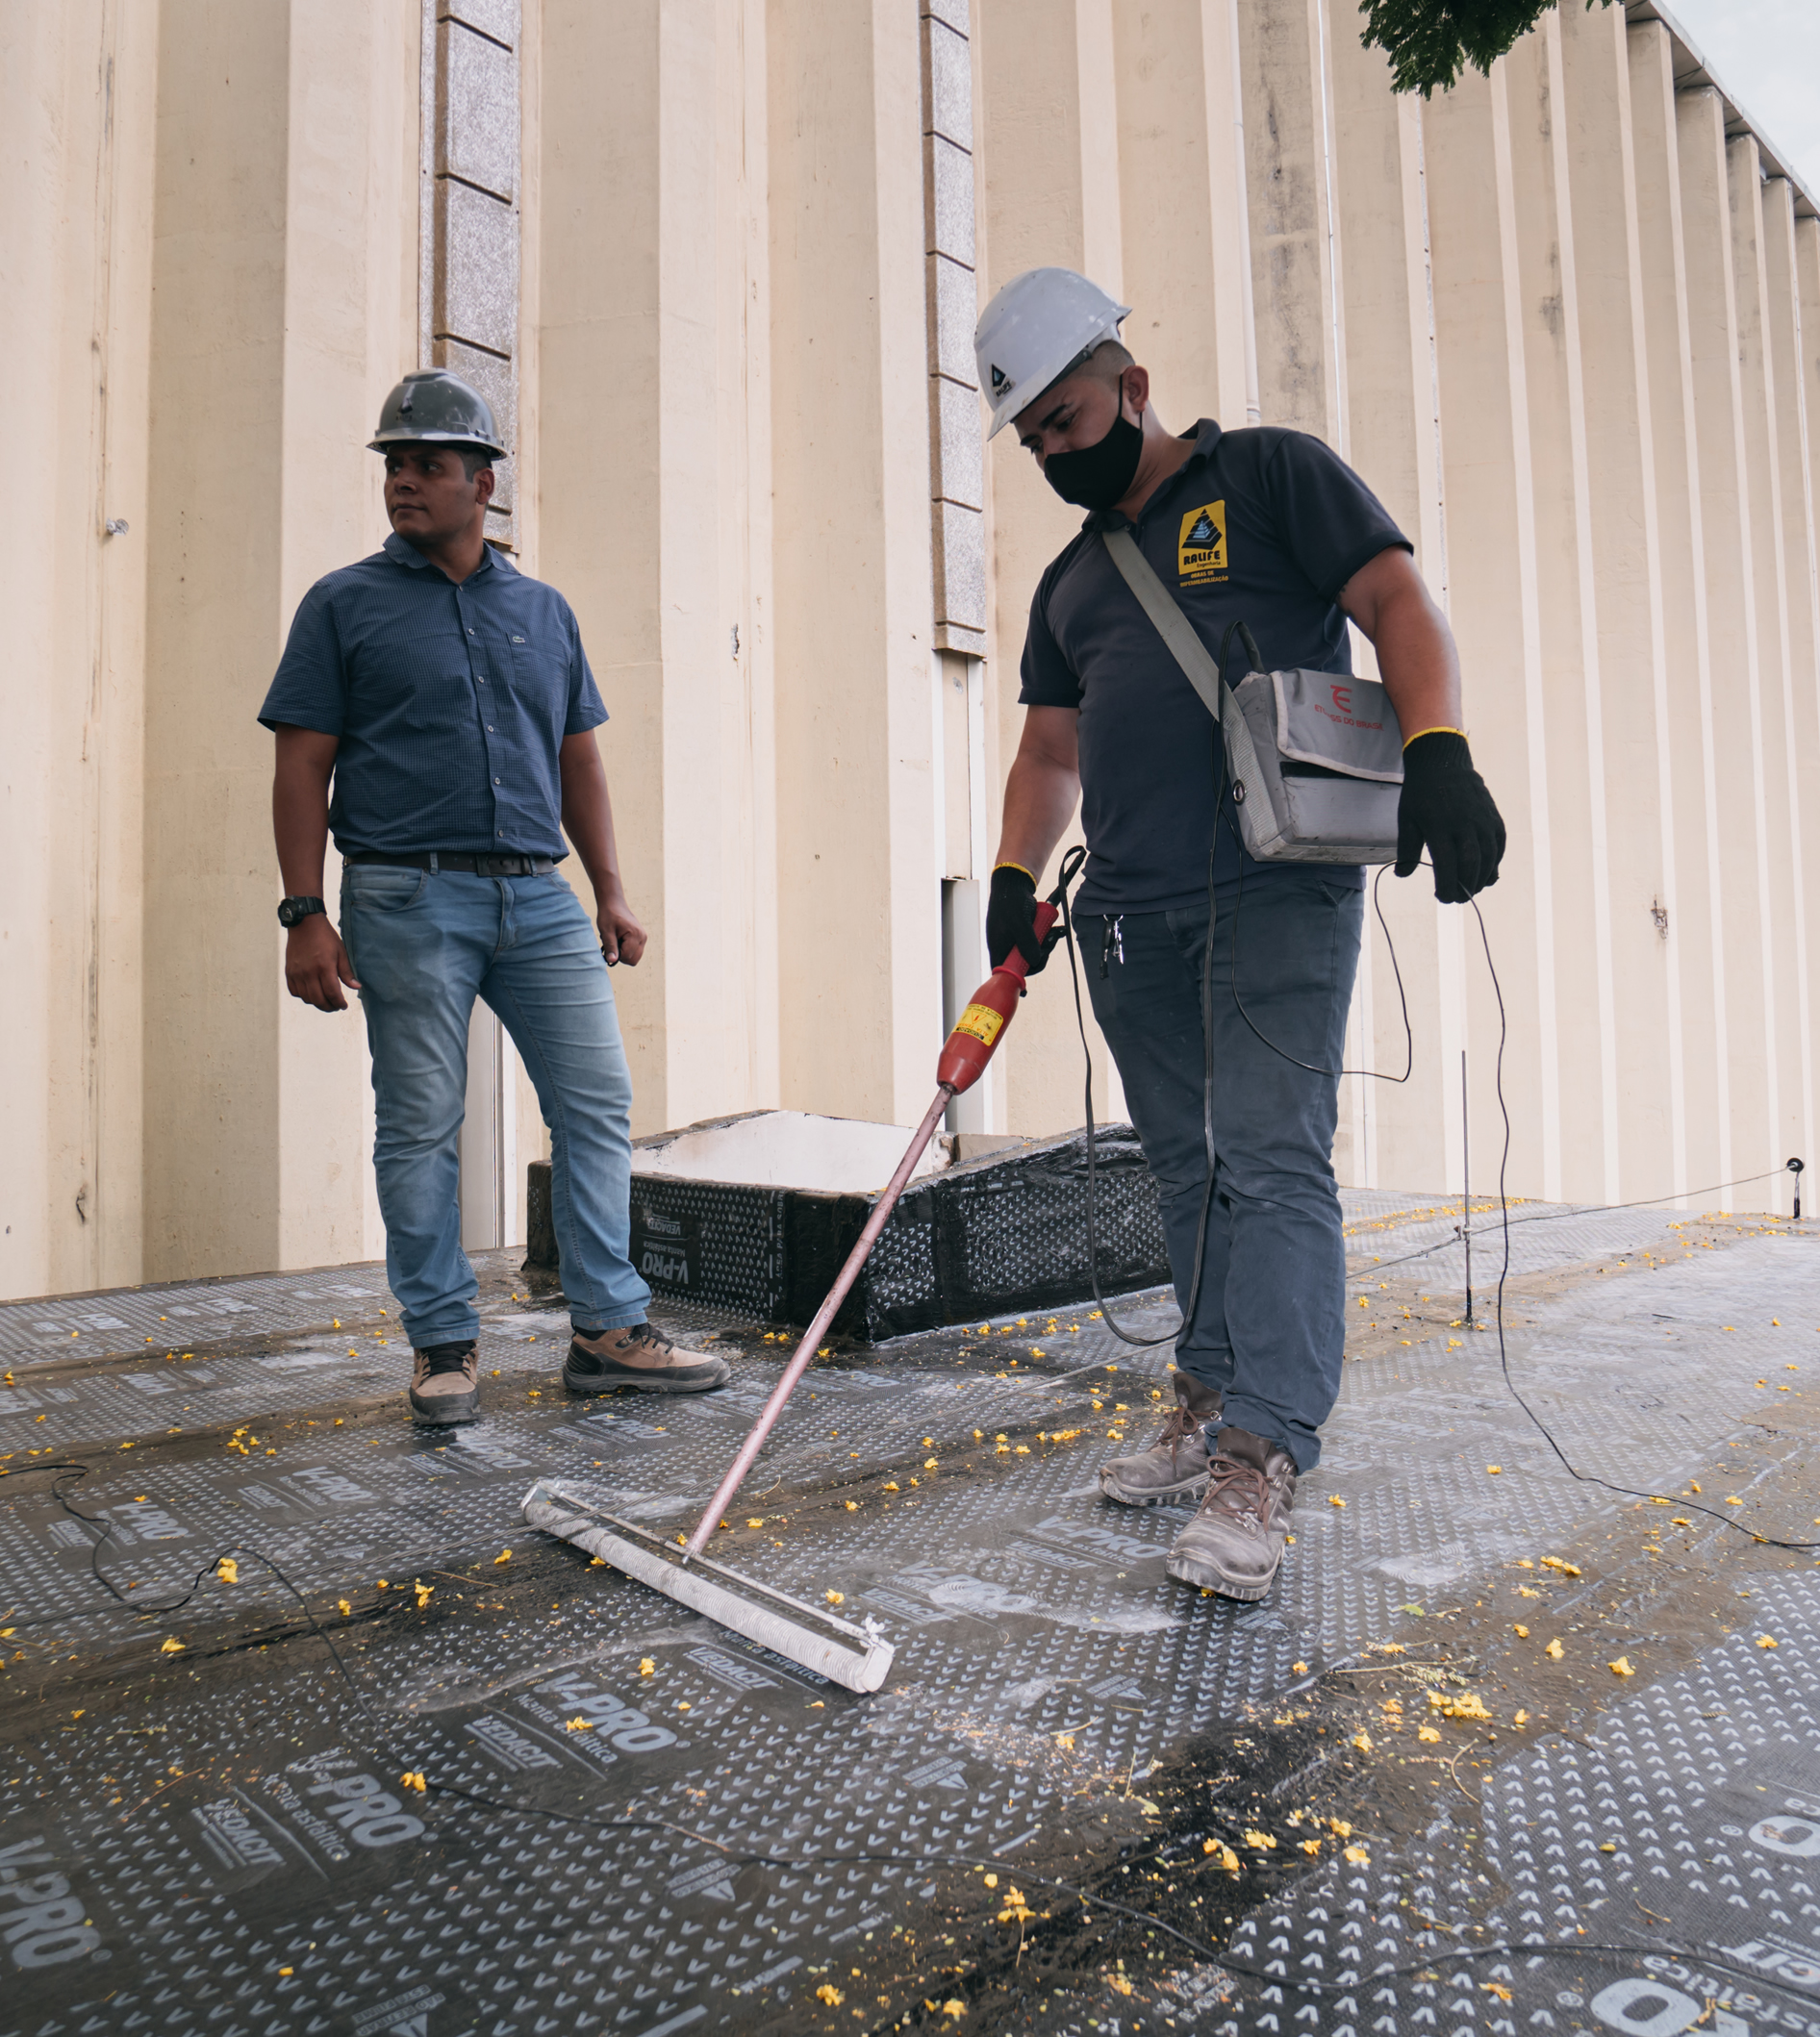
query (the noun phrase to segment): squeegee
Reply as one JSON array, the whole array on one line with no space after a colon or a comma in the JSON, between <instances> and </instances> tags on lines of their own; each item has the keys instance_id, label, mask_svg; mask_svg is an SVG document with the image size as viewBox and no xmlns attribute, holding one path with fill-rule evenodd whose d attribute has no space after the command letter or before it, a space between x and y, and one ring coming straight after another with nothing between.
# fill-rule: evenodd
<instances>
[{"instance_id":1,"label":"squeegee","mask_svg":"<svg viewBox=\"0 0 1820 2037\"><path fill-rule=\"evenodd\" d=\"M605 1509L591 1496L560 1481L539 1479L522 1503L527 1524L575 1544L610 1566L754 1642L858 1693L878 1690L890 1667L894 1650L870 1620L860 1624L756 1581L702 1555L863 1267L952 1097L971 1088L983 1072L1024 993L1027 966L1015 947L969 1001L947 1040L938 1062L936 1094L843 1267L692 1534L669 1541ZM1038 906L1034 932L1044 940L1058 917L1053 903Z\"/></svg>"}]
</instances>

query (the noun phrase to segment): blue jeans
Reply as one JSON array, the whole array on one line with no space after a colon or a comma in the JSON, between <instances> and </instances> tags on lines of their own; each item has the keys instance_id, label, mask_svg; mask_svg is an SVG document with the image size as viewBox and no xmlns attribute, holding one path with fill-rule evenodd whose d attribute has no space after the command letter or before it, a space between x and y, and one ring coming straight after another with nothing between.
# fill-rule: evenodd
<instances>
[{"instance_id":1,"label":"blue jeans","mask_svg":"<svg viewBox=\"0 0 1820 2037\"><path fill-rule=\"evenodd\" d=\"M387 1238L387 1273L414 1348L476 1337L476 1278L460 1244L458 1136L464 1116L469 1020L477 994L496 1013L523 1058L551 1135L551 1204L563 1281L575 1329L589 1334L644 1320L650 1291L629 1262L630 1077L597 931L560 872L511 878L351 864L342 870L341 931L359 979L369 1037L376 1110L375 1172Z\"/></svg>"},{"instance_id":2,"label":"blue jeans","mask_svg":"<svg viewBox=\"0 0 1820 2037\"><path fill-rule=\"evenodd\" d=\"M1212 943L1213 1128L1216 1162L1200 1302L1176 1341L1176 1364L1224 1396L1222 1420L1284 1446L1304 1473L1320 1460L1319 1430L1337 1397L1343 1354L1345 1265L1341 1212L1329 1157L1337 1119L1337 1075L1312 1072L1285 1058L1338 1070L1362 924L1362 893L1303 868L1245 886L1235 921L1233 890L1222 887ZM1209 916L1200 908L1077 920L1094 1010L1121 1072L1130 1116L1156 1183L1175 1291L1185 1308L1193 1286L1198 1228L1207 1176L1203 1116L1205 1036L1201 1013L1201 973Z\"/></svg>"}]
</instances>

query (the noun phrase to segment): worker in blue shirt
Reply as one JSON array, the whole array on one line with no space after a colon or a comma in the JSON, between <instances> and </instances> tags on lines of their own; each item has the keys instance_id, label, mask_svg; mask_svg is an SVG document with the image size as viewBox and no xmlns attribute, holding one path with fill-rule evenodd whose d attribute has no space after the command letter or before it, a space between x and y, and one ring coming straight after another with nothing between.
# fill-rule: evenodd
<instances>
[{"instance_id":1,"label":"worker in blue shirt","mask_svg":"<svg viewBox=\"0 0 1820 2037\"><path fill-rule=\"evenodd\" d=\"M478 1420L476 1278L460 1244L457 1141L464 1114L468 1029L476 995L497 1014L525 1062L551 1135L551 1209L573 1335L562 1376L570 1391L705 1392L725 1383L726 1361L668 1340L645 1320L650 1291L628 1259L631 1084L607 968L637 966L647 941L621 884L606 779L593 731L607 719L569 607L556 591L521 574L482 535L502 446L488 404L460 379L437 368L409 374L387 399L372 448L386 459L385 502L392 531L378 553L318 580L302 600L259 718L277 738L273 803L289 993L323 1013L346 1010L345 990L357 991L367 1018L376 1111L375 1169L390 1277L415 1354L408 1404L418 1421L441 1425ZM588 874L599 912L593 925L560 870L568 835ZM321 896L329 831L342 860L339 934Z\"/></svg>"},{"instance_id":2,"label":"worker in blue shirt","mask_svg":"<svg viewBox=\"0 0 1820 2037\"><path fill-rule=\"evenodd\" d=\"M1249 624L1271 669L1351 673L1348 619L1370 640L1404 739L1396 871L1408 876L1427 854L1442 902L1463 902L1496 878L1505 829L1464 740L1455 644L1413 563L1410 543L1362 480L1317 438L1277 427L1226 431L1208 418L1177 438L1159 422L1147 373L1119 340L1126 311L1075 272L1046 267L1009 282L979 318L975 351L995 432L1010 422L1052 488L1090 513L1080 534L1046 570L1032 603L1021 675L1025 722L1008 778L986 928L994 965L1017 946L1034 969L1047 952L1034 934L1036 882L1078 804L1089 855L1075 908L1095 1014L1110 1046L1158 1194L1182 1323L1175 1340L1175 1408L1153 1446L1102 1468L1101 1493L1124 1505L1201 1500L1166 1560L1172 1576L1239 1601L1262 1598L1279 1571L1299 1476L1320 1461L1320 1429L1337 1396L1343 1352L1344 1242L1331 1156L1341 1054L1362 925L1361 868L1256 860L1246 852L1224 782L1221 731L1108 549L1103 534L1125 532L1216 659L1232 624Z\"/></svg>"}]
</instances>

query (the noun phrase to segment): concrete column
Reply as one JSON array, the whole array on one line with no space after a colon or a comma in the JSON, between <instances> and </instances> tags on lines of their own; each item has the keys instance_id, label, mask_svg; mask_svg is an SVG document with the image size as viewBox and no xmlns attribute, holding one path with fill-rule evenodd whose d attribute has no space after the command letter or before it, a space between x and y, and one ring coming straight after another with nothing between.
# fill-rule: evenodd
<instances>
[{"instance_id":1,"label":"concrete column","mask_svg":"<svg viewBox=\"0 0 1820 2037\"><path fill-rule=\"evenodd\" d=\"M922 10L923 185L932 502L931 538L936 660L933 760L941 856L943 1026L949 1026L988 968L984 936L986 773L983 662L987 620L983 414L972 340L978 308L971 29L969 0L925 0ZM991 1130L994 1084L983 1081L949 1105L947 1121L952 1131Z\"/></svg>"},{"instance_id":2,"label":"concrete column","mask_svg":"<svg viewBox=\"0 0 1820 2037\"><path fill-rule=\"evenodd\" d=\"M285 995L269 817L272 740L253 720L297 603L316 577L372 549L385 532L378 464L365 446L382 396L416 354L417 15L399 10L355 13L294 5L255 11L201 0L161 14L149 464L156 482L148 538L145 893L146 1277L353 1260L367 1252L363 1037L358 1014L325 1018Z\"/></svg>"},{"instance_id":3,"label":"concrete column","mask_svg":"<svg viewBox=\"0 0 1820 2037\"><path fill-rule=\"evenodd\" d=\"M1767 861L1767 837L1761 831L1761 693L1757 604L1750 593L1756 557L1748 484L1724 104L1711 88L1697 88L1677 96L1682 221L1711 649L1714 800L1718 817L1716 874L1728 1003L1727 1107L1719 1146L1720 1180L1759 1171L1772 1117L1768 1030L1775 959L1767 949L1760 900Z\"/></svg>"},{"instance_id":4,"label":"concrete column","mask_svg":"<svg viewBox=\"0 0 1820 2037\"><path fill-rule=\"evenodd\" d=\"M1327 0L1249 0L1238 12L1257 373L1262 422L1294 426L1325 438L1347 457L1340 255L1334 208L1334 140L1328 58Z\"/></svg>"},{"instance_id":5,"label":"concrete column","mask_svg":"<svg viewBox=\"0 0 1820 2037\"><path fill-rule=\"evenodd\" d=\"M1510 1025L1503 1073L1506 1094L1519 1100L1512 1114L1510 1180L1513 1192L1555 1195L1560 1191L1562 1128L1549 705L1545 689L1535 474L1530 452L1530 405L1511 107L1503 64L1487 79L1470 76L1426 110L1423 119L1432 255L1451 614L1461 649L1467 723L1497 785L1511 838L1499 884L1482 904ZM1474 1043L1498 1040L1499 1011L1478 961L1467 970L1466 1035Z\"/></svg>"},{"instance_id":6,"label":"concrete column","mask_svg":"<svg viewBox=\"0 0 1820 2037\"><path fill-rule=\"evenodd\" d=\"M1162 0L1147 8L1119 7L1114 15L1114 56L1120 151L1118 183L1124 287L1135 311L1126 328L1127 342L1150 369L1165 415L1183 427L1199 415L1215 415L1231 429L1247 422L1251 314L1248 233L1243 200L1242 118L1235 56L1235 0Z\"/></svg>"},{"instance_id":7,"label":"concrete column","mask_svg":"<svg viewBox=\"0 0 1820 2037\"><path fill-rule=\"evenodd\" d=\"M1782 605L1786 665L1782 702L1782 770L1787 804L1786 870L1796 945L1796 982L1780 1017L1800 1084L1798 1118L1795 1098L1786 1099L1783 1116L1804 1157L1812 1146L1814 1134L1812 1016L1820 953L1814 919L1817 893L1805 868L1807 819L1820 791L1820 589L1816 587L1814 510L1808 461L1809 419L1804 384L1805 351L1797 271L1797 189L1785 176L1766 181L1761 191L1762 261L1768 409L1774 429Z\"/></svg>"},{"instance_id":8,"label":"concrete column","mask_svg":"<svg viewBox=\"0 0 1820 2037\"><path fill-rule=\"evenodd\" d=\"M1118 79L1125 26L1115 40L1110 0L992 0L975 20L975 156L982 188L979 253L981 304L1017 274L1044 264L1074 267L1125 302L1124 189L1128 171L1121 163L1126 98ZM1044 568L1080 528L1080 512L1058 500L1008 427L986 447L989 576L986 719L999 761L987 802L988 855L997 842L1003 774L1016 751L1024 720L1019 671L1030 603ZM1018 1022L993 1064L995 1121L1016 1132L1039 1136L1081 1123L1080 1050L1059 960L1020 1009ZM1136 306L1124 330L1137 361L1150 366L1150 341L1175 331L1179 276L1162 297ZM1218 393L1191 386L1156 389L1157 408L1176 429L1184 428ZM1087 1021L1098 1117L1117 1108L1110 1059L1091 1016ZM1077 821L1064 832L1062 847L1080 840ZM1053 884L1054 864L1038 878L1042 892Z\"/></svg>"},{"instance_id":9,"label":"concrete column","mask_svg":"<svg viewBox=\"0 0 1820 2037\"><path fill-rule=\"evenodd\" d=\"M1578 1129L1560 1183L1563 1193L1583 1199L1614 1199L1617 1166L1615 994L1611 963L1602 666L1591 541L1583 332L1573 216L1569 201L1557 26L1552 15L1502 62L1493 97L1507 104L1512 183L1512 242L1524 365L1528 482L1534 518L1538 636L1544 693L1540 736L1547 745L1553 896L1549 910L1555 928L1560 1109Z\"/></svg>"},{"instance_id":10,"label":"concrete column","mask_svg":"<svg viewBox=\"0 0 1820 2037\"><path fill-rule=\"evenodd\" d=\"M770 611L769 419L764 415L769 310L768 253L753 221L766 178L763 10L737 0L701 8L662 0L608 10L564 0L543 8L539 73L539 567L572 602L612 718L600 732L630 899L653 934L645 961L614 976L635 1076L635 1130L642 1132L775 1101L776 897L771 783L772 624Z\"/></svg>"},{"instance_id":11,"label":"concrete column","mask_svg":"<svg viewBox=\"0 0 1820 2037\"><path fill-rule=\"evenodd\" d=\"M1758 696L1753 703L1753 764L1757 786L1758 913L1762 929L1765 1057L1769 1072L1764 1127L1739 1126L1740 1140L1758 1139L1765 1168L1775 1168L1799 1145L1812 1115L1807 1046L1807 934L1796 858L1791 767L1795 753L1786 535L1781 468L1784 458L1782 421L1778 415L1775 360L1777 342L1792 349L1793 336L1773 329L1769 256L1765 247L1764 168L1754 136L1730 139L1727 150L1738 330L1745 485L1749 494L1751 585L1758 644ZM1786 1183L1777 1182L1773 1207L1787 1207Z\"/></svg>"},{"instance_id":12,"label":"concrete column","mask_svg":"<svg viewBox=\"0 0 1820 2037\"><path fill-rule=\"evenodd\" d=\"M1671 1181L1679 1191L1725 1179L1729 1169L1722 1155L1729 1123L1729 1026L1713 702L1713 669L1684 222L1682 213L1673 46L1666 28L1655 21L1637 23L1626 32L1649 402L1640 455L1655 475L1644 505L1655 528L1644 540L1659 553L1661 650L1656 651L1658 730L1656 770L1662 825L1663 894L1651 902L1670 971L1664 987L1668 1025L1680 1015L1683 1094L1681 1144Z\"/></svg>"},{"instance_id":13,"label":"concrete column","mask_svg":"<svg viewBox=\"0 0 1820 2037\"><path fill-rule=\"evenodd\" d=\"M1332 120L1336 136L1335 215L1345 258L1340 271L1348 401L1344 423L1351 461L1415 543L1417 564L1439 601L1448 600L1446 507L1443 482L1422 100L1391 93L1387 61L1343 26L1330 44ZM1403 1022L1405 997L1412 1018L1413 1064L1407 1084L1392 1085L1367 1074L1346 1080L1334 1163L1342 1180L1360 1185L1457 1184L1461 1167L1460 1051L1464 1044L1459 913L1434 904L1431 881L1420 874L1403 883L1387 874L1375 887L1394 938L1394 951L1369 910L1345 1066L1395 1075L1412 1050ZM1481 1154L1495 1115L1487 1054L1480 1070L1489 1113L1480 1133ZM1371 646L1354 633L1360 669L1377 669ZM1499 761L1481 754L1479 761L1497 786Z\"/></svg>"},{"instance_id":14,"label":"concrete column","mask_svg":"<svg viewBox=\"0 0 1820 2037\"><path fill-rule=\"evenodd\" d=\"M1579 387L1573 398L1577 564L1581 584L1588 813L1594 831L1594 937L1601 946L1589 977L1600 1006L1602 1178L1591 1186L1608 1201L1684 1185L1685 1140L1679 973L1656 915L1678 921L1663 583L1635 146L1627 30L1620 13L1572 10L1551 18L1543 38L1550 61L1551 149L1561 171L1574 261L1562 274L1563 318L1570 289L1577 309L1569 356Z\"/></svg>"},{"instance_id":15,"label":"concrete column","mask_svg":"<svg viewBox=\"0 0 1820 2037\"><path fill-rule=\"evenodd\" d=\"M928 1103L941 1036L940 862L933 773L935 651L932 608L920 34L917 13L880 1L785 0L769 13L772 321L773 513L792 540L775 566L781 1100L844 1115L914 1121Z\"/></svg>"},{"instance_id":16,"label":"concrete column","mask_svg":"<svg viewBox=\"0 0 1820 2037\"><path fill-rule=\"evenodd\" d=\"M142 920L139 866L148 476L142 429L150 333L156 20L148 12L96 4L10 10L0 30L0 113L12 142L0 174L10 311L0 341L13 405L9 465L20 510L0 562L9 629L8 741L0 773L0 841L10 877L0 896L0 970L8 986L6 1080L0 1084L0 1131L13 1189L0 1229L0 1295L103 1287L140 1279Z\"/></svg>"}]
</instances>

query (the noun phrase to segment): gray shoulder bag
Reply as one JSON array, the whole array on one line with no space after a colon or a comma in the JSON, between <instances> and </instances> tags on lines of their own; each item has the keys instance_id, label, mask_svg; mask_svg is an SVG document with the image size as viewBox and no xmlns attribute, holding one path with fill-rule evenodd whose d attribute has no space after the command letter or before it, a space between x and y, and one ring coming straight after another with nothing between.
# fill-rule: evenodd
<instances>
[{"instance_id":1,"label":"gray shoulder bag","mask_svg":"<svg viewBox=\"0 0 1820 2037\"><path fill-rule=\"evenodd\" d=\"M1101 533L1108 553L1222 732L1244 848L1260 862L1350 865L1396 860L1398 812L1403 775L1401 727L1383 686L1366 679L1310 670L1264 671L1249 629L1237 626L1252 668L1235 691L1227 686L1215 659L1126 529Z\"/></svg>"}]
</instances>

